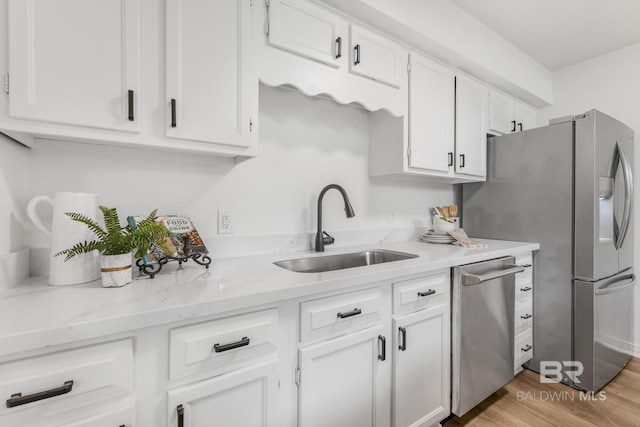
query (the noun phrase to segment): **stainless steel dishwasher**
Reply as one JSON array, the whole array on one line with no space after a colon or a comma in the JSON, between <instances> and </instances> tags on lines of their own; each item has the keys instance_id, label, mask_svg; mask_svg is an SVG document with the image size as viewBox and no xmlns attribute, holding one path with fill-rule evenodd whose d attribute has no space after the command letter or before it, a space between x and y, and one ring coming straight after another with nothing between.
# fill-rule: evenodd
<instances>
[{"instance_id":1,"label":"stainless steel dishwasher","mask_svg":"<svg viewBox=\"0 0 640 427\"><path fill-rule=\"evenodd\" d=\"M515 257L506 257L454 268L452 296L452 413L461 416L514 378L514 303L515 293L515 274L524 271L523 267L515 265Z\"/></svg>"}]
</instances>

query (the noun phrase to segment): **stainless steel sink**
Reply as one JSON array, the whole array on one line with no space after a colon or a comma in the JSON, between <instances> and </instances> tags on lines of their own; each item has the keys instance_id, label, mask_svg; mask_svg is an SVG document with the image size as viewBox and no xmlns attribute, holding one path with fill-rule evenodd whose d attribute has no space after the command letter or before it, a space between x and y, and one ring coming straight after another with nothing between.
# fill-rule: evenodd
<instances>
[{"instance_id":1,"label":"stainless steel sink","mask_svg":"<svg viewBox=\"0 0 640 427\"><path fill-rule=\"evenodd\" d=\"M274 262L275 265L288 270L296 272L311 273L331 271L397 261L419 257L413 254L386 250L370 250L360 252L332 255L311 257Z\"/></svg>"}]
</instances>

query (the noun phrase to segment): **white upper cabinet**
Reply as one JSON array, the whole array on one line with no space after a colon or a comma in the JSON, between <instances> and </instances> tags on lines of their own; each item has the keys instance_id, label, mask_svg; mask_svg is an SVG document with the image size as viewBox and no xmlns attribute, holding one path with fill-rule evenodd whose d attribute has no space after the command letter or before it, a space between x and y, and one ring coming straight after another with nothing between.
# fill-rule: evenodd
<instances>
[{"instance_id":1,"label":"white upper cabinet","mask_svg":"<svg viewBox=\"0 0 640 427\"><path fill-rule=\"evenodd\" d=\"M529 129L535 127L536 113L535 109L495 90L490 90L489 99L489 132L496 134L506 134Z\"/></svg>"},{"instance_id":2,"label":"white upper cabinet","mask_svg":"<svg viewBox=\"0 0 640 427\"><path fill-rule=\"evenodd\" d=\"M166 137L223 144L244 147L250 146L257 135L257 80L252 66L251 11L250 0L166 0Z\"/></svg>"},{"instance_id":3,"label":"white upper cabinet","mask_svg":"<svg viewBox=\"0 0 640 427\"><path fill-rule=\"evenodd\" d=\"M515 117L518 128L518 131L524 130L531 129L536 127L536 109L527 105L523 104L519 102L516 102L515 111Z\"/></svg>"},{"instance_id":4,"label":"white upper cabinet","mask_svg":"<svg viewBox=\"0 0 640 427\"><path fill-rule=\"evenodd\" d=\"M327 10L307 1L293 0L269 0L268 15L269 22L268 39L269 44L323 63L338 69L347 55L347 25L340 17Z\"/></svg>"},{"instance_id":5,"label":"white upper cabinet","mask_svg":"<svg viewBox=\"0 0 640 427\"><path fill-rule=\"evenodd\" d=\"M9 116L13 118L129 132L139 132L140 79L139 0L122 1L32 0L9 0L9 80L10 84Z\"/></svg>"},{"instance_id":6,"label":"white upper cabinet","mask_svg":"<svg viewBox=\"0 0 640 427\"><path fill-rule=\"evenodd\" d=\"M408 157L409 167L422 170L446 172L453 171L455 115L455 77L453 72L449 69L415 53L411 53L410 57L409 88L409 145L410 149Z\"/></svg>"},{"instance_id":7,"label":"white upper cabinet","mask_svg":"<svg viewBox=\"0 0 640 427\"><path fill-rule=\"evenodd\" d=\"M456 154L455 169L457 174L470 175L484 179L486 175L486 149L487 127L487 105L489 90L486 86L465 76L456 75Z\"/></svg>"},{"instance_id":8,"label":"white upper cabinet","mask_svg":"<svg viewBox=\"0 0 640 427\"><path fill-rule=\"evenodd\" d=\"M259 46L259 78L262 83L271 86L291 86L309 96L327 95L340 104L358 104L370 111L386 110L396 118L405 115L407 110L406 93L406 52L403 47L380 33L353 24L350 18L319 2L307 0L267 0L254 4L254 9L259 9L256 18L256 29L265 35Z\"/></svg>"},{"instance_id":9,"label":"white upper cabinet","mask_svg":"<svg viewBox=\"0 0 640 427\"><path fill-rule=\"evenodd\" d=\"M350 27L350 70L352 73L368 77L380 82L399 88L402 83L401 73L405 72L403 65L403 50L400 45L378 34L352 24Z\"/></svg>"}]
</instances>

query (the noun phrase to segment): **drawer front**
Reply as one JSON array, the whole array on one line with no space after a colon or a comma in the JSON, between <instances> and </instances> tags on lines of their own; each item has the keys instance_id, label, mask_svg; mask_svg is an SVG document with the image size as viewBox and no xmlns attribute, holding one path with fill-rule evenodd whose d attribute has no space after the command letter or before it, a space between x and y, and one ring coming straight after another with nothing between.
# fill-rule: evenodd
<instances>
[{"instance_id":1,"label":"drawer front","mask_svg":"<svg viewBox=\"0 0 640 427\"><path fill-rule=\"evenodd\" d=\"M445 269L423 277L395 283L393 285L393 304L394 314L412 311L429 306L433 306L448 302L450 297L450 269Z\"/></svg>"},{"instance_id":2,"label":"drawer front","mask_svg":"<svg viewBox=\"0 0 640 427\"><path fill-rule=\"evenodd\" d=\"M133 386L133 347L131 338L117 341L53 353L41 356L0 364L0 395L6 400L6 404L0 405L0 416L9 426L14 419L26 420L34 417L41 418L43 413L51 416L130 392ZM50 397L32 401L40 392Z\"/></svg>"},{"instance_id":3,"label":"drawer front","mask_svg":"<svg viewBox=\"0 0 640 427\"><path fill-rule=\"evenodd\" d=\"M55 424L56 427L133 427L136 425L135 420L135 406L133 403L126 407L105 411L93 416L70 423L65 423ZM52 424L45 424L42 426L52 427Z\"/></svg>"},{"instance_id":4,"label":"drawer front","mask_svg":"<svg viewBox=\"0 0 640 427\"><path fill-rule=\"evenodd\" d=\"M532 276L532 272L533 258L532 253L528 253L515 256L515 265L525 266L525 271L516 275L516 281L521 278L524 279L528 278Z\"/></svg>"},{"instance_id":5,"label":"drawer front","mask_svg":"<svg viewBox=\"0 0 640 427\"><path fill-rule=\"evenodd\" d=\"M383 304L383 296L380 287L361 291L329 297L301 303L300 313L301 319L300 337L302 341L317 337L328 336L373 323L380 318Z\"/></svg>"},{"instance_id":6,"label":"drawer front","mask_svg":"<svg viewBox=\"0 0 640 427\"><path fill-rule=\"evenodd\" d=\"M533 317L532 306L529 304L523 304L525 305L516 306L515 314L514 331L516 336L532 328Z\"/></svg>"},{"instance_id":7,"label":"drawer front","mask_svg":"<svg viewBox=\"0 0 640 427\"><path fill-rule=\"evenodd\" d=\"M519 335L515 338L514 355L514 366L517 367L521 365L532 358L534 349L533 348L532 331L530 330Z\"/></svg>"},{"instance_id":8,"label":"drawer front","mask_svg":"<svg viewBox=\"0 0 640 427\"><path fill-rule=\"evenodd\" d=\"M236 368L259 356L275 352L277 348L276 343L278 328L278 313L276 309L262 311L176 328L170 331L170 378L174 379L190 375L203 370L216 369L226 372Z\"/></svg>"},{"instance_id":9,"label":"drawer front","mask_svg":"<svg viewBox=\"0 0 640 427\"><path fill-rule=\"evenodd\" d=\"M523 303L527 300L532 298L533 288L533 281L531 276L527 278L517 278L515 285L516 286L515 291L516 305Z\"/></svg>"}]
</instances>

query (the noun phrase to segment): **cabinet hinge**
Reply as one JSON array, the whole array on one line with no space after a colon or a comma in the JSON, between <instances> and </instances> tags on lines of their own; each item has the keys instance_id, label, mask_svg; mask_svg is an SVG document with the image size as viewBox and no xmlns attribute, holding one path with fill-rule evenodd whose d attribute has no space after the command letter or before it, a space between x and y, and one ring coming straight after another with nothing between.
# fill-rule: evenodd
<instances>
[{"instance_id":1,"label":"cabinet hinge","mask_svg":"<svg viewBox=\"0 0 640 427\"><path fill-rule=\"evenodd\" d=\"M407 153L407 157L410 158L411 156L411 148L408 148Z\"/></svg>"},{"instance_id":2,"label":"cabinet hinge","mask_svg":"<svg viewBox=\"0 0 640 427\"><path fill-rule=\"evenodd\" d=\"M296 368L295 373L295 382L296 386L300 386L301 381L300 374L300 369L298 368Z\"/></svg>"},{"instance_id":3,"label":"cabinet hinge","mask_svg":"<svg viewBox=\"0 0 640 427\"><path fill-rule=\"evenodd\" d=\"M407 72L410 73L411 71L411 64L409 61L407 64Z\"/></svg>"},{"instance_id":4,"label":"cabinet hinge","mask_svg":"<svg viewBox=\"0 0 640 427\"><path fill-rule=\"evenodd\" d=\"M8 94L9 94L9 87L10 89L9 80L9 74L6 74L4 80L4 92Z\"/></svg>"},{"instance_id":5,"label":"cabinet hinge","mask_svg":"<svg viewBox=\"0 0 640 427\"><path fill-rule=\"evenodd\" d=\"M250 124L249 122L250 127L249 125L250 129L250 132L252 132L252 127L253 125L251 117L250 120Z\"/></svg>"}]
</instances>

